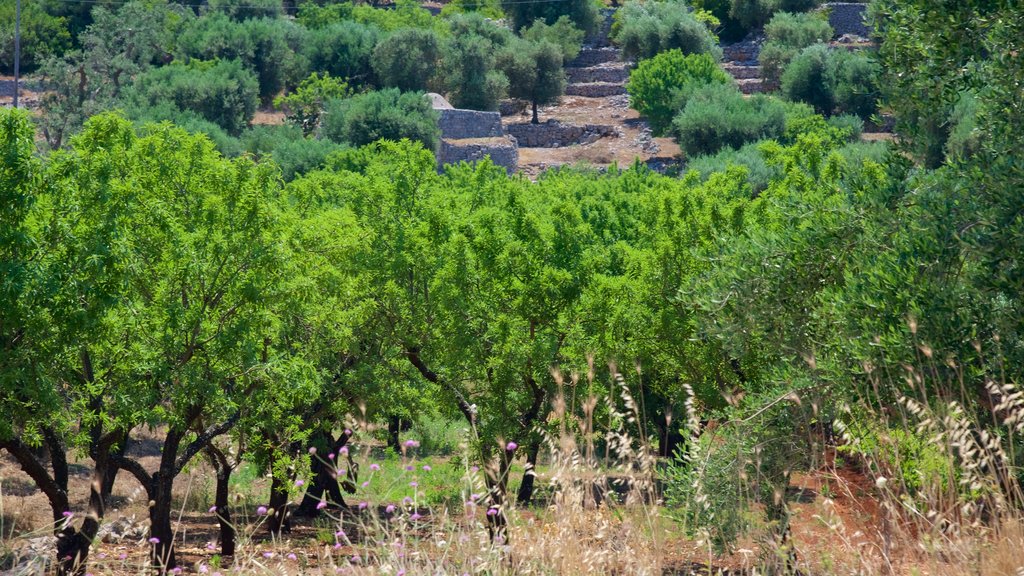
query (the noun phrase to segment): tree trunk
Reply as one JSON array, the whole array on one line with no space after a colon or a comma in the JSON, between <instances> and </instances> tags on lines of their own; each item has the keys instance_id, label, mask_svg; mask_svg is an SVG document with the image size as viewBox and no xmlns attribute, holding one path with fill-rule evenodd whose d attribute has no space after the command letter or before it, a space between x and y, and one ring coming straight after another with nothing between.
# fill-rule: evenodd
<instances>
[{"instance_id":1,"label":"tree trunk","mask_svg":"<svg viewBox=\"0 0 1024 576\"><path fill-rule=\"evenodd\" d=\"M387 447L393 449L395 454L401 454L401 447L399 435L401 434L401 419L397 416L392 416L387 419Z\"/></svg>"},{"instance_id":2,"label":"tree trunk","mask_svg":"<svg viewBox=\"0 0 1024 576\"><path fill-rule=\"evenodd\" d=\"M105 504L102 493L102 482L109 472L109 444L98 448L94 453L95 464L92 481L90 485L89 512L84 519L80 528L76 530L70 522L57 536L57 555L58 559L57 572L59 576L81 575L85 573L86 564L91 545L96 536L105 512Z\"/></svg>"},{"instance_id":3,"label":"tree trunk","mask_svg":"<svg viewBox=\"0 0 1024 576\"><path fill-rule=\"evenodd\" d=\"M347 467L346 478L338 478L334 463L325 461L320 457L314 457L311 466L312 481L295 513L305 517L316 517L321 511L317 507L321 501L325 501L330 508L346 507L341 488L350 493L354 493L357 479L356 467L349 454L347 461ZM331 453L338 455L351 437L347 432L343 432L336 441L331 434L321 434L322 443L327 446ZM336 463L341 459L337 457Z\"/></svg>"},{"instance_id":4,"label":"tree trunk","mask_svg":"<svg viewBox=\"0 0 1024 576\"><path fill-rule=\"evenodd\" d=\"M532 101L532 117L531 124L539 124L538 110L538 106L536 101Z\"/></svg>"},{"instance_id":5,"label":"tree trunk","mask_svg":"<svg viewBox=\"0 0 1024 576\"><path fill-rule=\"evenodd\" d=\"M216 476L215 501L215 512L218 518L219 526L219 540L222 556L233 556L235 552L235 529L231 521L231 516L229 504L229 481L233 469L226 456L216 447L209 445L206 450L209 459L215 470Z\"/></svg>"},{"instance_id":6,"label":"tree trunk","mask_svg":"<svg viewBox=\"0 0 1024 576\"><path fill-rule=\"evenodd\" d=\"M535 470L541 444L539 439L535 439L530 442L527 452L527 465L517 495L517 503L521 505L527 505L531 502L535 487Z\"/></svg>"},{"instance_id":7,"label":"tree trunk","mask_svg":"<svg viewBox=\"0 0 1024 576\"><path fill-rule=\"evenodd\" d=\"M184 434L173 428L167 432L161 456L160 468L151 476L149 496L152 503L150 507L150 537L156 540L152 542L151 559L154 564L163 574L177 566L173 544L173 533L171 517L172 492L174 480L177 474L176 456Z\"/></svg>"},{"instance_id":8,"label":"tree trunk","mask_svg":"<svg viewBox=\"0 0 1024 576\"><path fill-rule=\"evenodd\" d=\"M288 517L288 478L283 478L279 474L273 473L272 478L268 508L269 517L267 523L267 528L272 535L279 535L283 532L290 532L290 521Z\"/></svg>"},{"instance_id":9,"label":"tree trunk","mask_svg":"<svg viewBox=\"0 0 1024 576\"><path fill-rule=\"evenodd\" d=\"M110 459L108 457L107 471L102 480L101 496L105 507L110 505L110 499L115 481L120 468L118 463L122 457L127 453L129 437L125 434L120 443L111 449Z\"/></svg>"}]
</instances>

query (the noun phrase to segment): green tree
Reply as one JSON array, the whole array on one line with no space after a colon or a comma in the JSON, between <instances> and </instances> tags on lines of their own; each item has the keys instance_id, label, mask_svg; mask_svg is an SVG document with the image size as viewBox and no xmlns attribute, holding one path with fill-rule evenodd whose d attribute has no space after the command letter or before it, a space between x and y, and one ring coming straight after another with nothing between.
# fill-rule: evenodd
<instances>
[{"instance_id":1,"label":"green tree","mask_svg":"<svg viewBox=\"0 0 1024 576\"><path fill-rule=\"evenodd\" d=\"M566 81L563 66L563 54L559 46L551 42L543 41L535 43L523 40L511 44L499 57L498 67L509 80L509 96L529 101L532 106L532 123L538 123L538 105L554 104L565 92Z\"/></svg>"},{"instance_id":2,"label":"green tree","mask_svg":"<svg viewBox=\"0 0 1024 576\"><path fill-rule=\"evenodd\" d=\"M22 73L33 73L48 56L60 56L67 50L71 48L72 40L67 28L67 23L64 18L51 16L38 3L26 2L22 4L21 21L21 54L20 69ZM14 50L15 0L4 0L0 5L0 72L8 75L13 74Z\"/></svg>"},{"instance_id":3,"label":"green tree","mask_svg":"<svg viewBox=\"0 0 1024 576\"><path fill-rule=\"evenodd\" d=\"M163 104L170 104L183 111L193 111L205 119L216 124L232 135L237 136L248 125L254 114L258 103L258 82L254 74L245 68L239 60L209 62L195 61L187 65L175 64L153 69L137 78L124 97L127 102L142 109Z\"/></svg>"},{"instance_id":4,"label":"green tree","mask_svg":"<svg viewBox=\"0 0 1024 576\"><path fill-rule=\"evenodd\" d=\"M567 16L562 16L555 23L550 25L539 19L535 21L528 27L520 30L520 34L523 39L533 43L547 41L557 45L561 51L564 62L568 63L577 57L581 49L584 36L584 32L575 26Z\"/></svg>"},{"instance_id":5,"label":"green tree","mask_svg":"<svg viewBox=\"0 0 1024 576\"><path fill-rule=\"evenodd\" d=\"M460 35L453 31L453 36L445 44L442 57L441 76L449 100L455 107L482 110L496 110L499 101L507 92L509 84L506 76L496 69L497 53L505 44L496 44L486 37L474 34Z\"/></svg>"},{"instance_id":6,"label":"green tree","mask_svg":"<svg viewBox=\"0 0 1024 576\"><path fill-rule=\"evenodd\" d=\"M568 16L576 28L580 29L586 34L592 34L596 29L598 21L598 11L596 5L588 0L567 0L559 2L517 2L513 0L503 0L502 6L507 14L511 17L513 30L518 30L530 26L537 20L542 20L549 25L555 24L562 16Z\"/></svg>"},{"instance_id":7,"label":"green tree","mask_svg":"<svg viewBox=\"0 0 1024 576\"><path fill-rule=\"evenodd\" d=\"M625 56L634 59L647 59L665 51L676 49L687 55L692 54L711 54L717 61L721 56L721 51L717 44L717 39L703 22L699 21L685 1L671 0L663 2L643 2L632 0L624 5L616 14L612 32L612 40L621 47Z\"/></svg>"},{"instance_id":8,"label":"green tree","mask_svg":"<svg viewBox=\"0 0 1024 576\"><path fill-rule=\"evenodd\" d=\"M319 74L314 72L297 86L291 93L275 98L274 106L283 109L289 122L299 127L305 135L314 134L320 125L321 118L327 102L331 100L345 98L351 96L352 92L347 83L343 80L331 77L329 73Z\"/></svg>"},{"instance_id":9,"label":"green tree","mask_svg":"<svg viewBox=\"0 0 1024 576\"><path fill-rule=\"evenodd\" d=\"M707 84L728 84L732 79L721 69L713 58L706 54L684 55L682 51L676 49L659 54L652 58L642 61L630 74L630 79L626 86L630 96L630 105L637 110L648 119L655 134L663 134L669 127L675 114L684 107L687 99L692 92Z\"/></svg>"},{"instance_id":10,"label":"green tree","mask_svg":"<svg viewBox=\"0 0 1024 576\"><path fill-rule=\"evenodd\" d=\"M436 73L441 54L441 41L439 36L430 29L422 29L408 28L392 33L377 44L373 54L373 68L380 86L397 88L404 92L429 89L431 81Z\"/></svg>"},{"instance_id":11,"label":"green tree","mask_svg":"<svg viewBox=\"0 0 1024 576\"><path fill-rule=\"evenodd\" d=\"M408 139L422 143L428 150L434 150L438 144L440 135L436 113L422 92L401 92L397 89L392 88L358 95L351 98L334 100L327 103L321 136L336 142L359 146L365 145L381 139L395 140Z\"/></svg>"},{"instance_id":12,"label":"green tree","mask_svg":"<svg viewBox=\"0 0 1024 576\"><path fill-rule=\"evenodd\" d=\"M826 43L832 39L833 31L827 21L817 14L793 14L786 12L778 12L765 26L765 42L759 56L759 62L762 67L762 75L766 81L777 86L785 69L801 50L815 44Z\"/></svg>"}]
</instances>

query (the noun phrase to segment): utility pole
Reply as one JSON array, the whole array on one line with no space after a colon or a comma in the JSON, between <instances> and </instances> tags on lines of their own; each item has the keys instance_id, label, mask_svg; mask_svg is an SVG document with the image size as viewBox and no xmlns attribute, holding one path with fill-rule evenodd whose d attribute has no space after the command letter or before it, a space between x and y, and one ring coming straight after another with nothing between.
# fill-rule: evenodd
<instances>
[{"instance_id":1,"label":"utility pole","mask_svg":"<svg viewBox=\"0 0 1024 576\"><path fill-rule=\"evenodd\" d=\"M15 27L14 50L14 86L13 107L18 109L19 89L20 57L20 26L21 4L21 0L16 0L16 16Z\"/></svg>"}]
</instances>

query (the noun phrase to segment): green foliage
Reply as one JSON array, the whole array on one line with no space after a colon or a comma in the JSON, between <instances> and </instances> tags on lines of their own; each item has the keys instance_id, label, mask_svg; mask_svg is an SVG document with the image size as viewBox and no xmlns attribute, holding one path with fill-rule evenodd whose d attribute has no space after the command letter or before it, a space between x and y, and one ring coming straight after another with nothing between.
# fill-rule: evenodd
<instances>
[{"instance_id":1,"label":"green foliage","mask_svg":"<svg viewBox=\"0 0 1024 576\"><path fill-rule=\"evenodd\" d=\"M484 110L495 110L500 99L504 97L508 89L508 78L497 69L497 52L513 40L510 33L488 30L487 27L496 28L471 15L453 18L452 36L444 45L440 75L447 92L449 101L457 108ZM487 35L461 31L461 27L480 31Z\"/></svg>"},{"instance_id":2,"label":"green foliage","mask_svg":"<svg viewBox=\"0 0 1024 576\"><path fill-rule=\"evenodd\" d=\"M688 160L685 168L697 171L704 181L717 174L725 174L730 167L743 167L746 171L746 180L750 187L750 195L757 195L766 189L773 178L777 177L779 171L778 167L768 165L763 155L760 151L758 143L748 143L737 149L729 148L724 148L714 154L696 156Z\"/></svg>"},{"instance_id":3,"label":"green foliage","mask_svg":"<svg viewBox=\"0 0 1024 576\"><path fill-rule=\"evenodd\" d=\"M776 12L787 12L794 13L807 11L818 6L822 0L732 0L729 12L730 17L738 21L745 30L752 31L765 26Z\"/></svg>"},{"instance_id":4,"label":"green foliage","mask_svg":"<svg viewBox=\"0 0 1024 576\"><path fill-rule=\"evenodd\" d=\"M778 138L783 135L786 127L786 111L784 105L772 98L760 94L748 100L733 86L726 84L711 84L694 92L683 109L673 120L672 128L683 151L690 156L715 153L724 147L739 148L745 144L764 139Z\"/></svg>"},{"instance_id":5,"label":"green foliage","mask_svg":"<svg viewBox=\"0 0 1024 576\"><path fill-rule=\"evenodd\" d=\"M859 141L863 131L864 123L862 119L858 116L847 114L831 116L828 120L829 125L845 131L848 135L848 139L852 141Z\"/></svg>"},{"instance_id":6,"label":"green foliage","mask_svg":"<svg viewBox=\"0 0 1024 576\"><path fill-rule=\"evenodd\" d=\"M707 84L729 84L732 80L718 65L712 57L706 54L692 55L684 55L679 49L665 52L641 62L630 74L629 81L626 86L630 96L630 105L648 118L655 134L663 134L669 127L675 114L685 106L687 100L692 93Z\"/></svg>"},{"instance_id":7,"label":"green foliage","mask_svg":"<svg viewBox=\"0 0 1024 576\"><path fill-rule=\"evenodd\" d=\"M978 128L978 118L979 100L976 92L969 90L962 92L951 112L949 134L946 144L946 156L950 158L959 159L970 157L979 150L981 144L980 139L980 132Z\"/></svg>"},{"instance_id":8,"label":"green foliage","mask_svg":"<svg viewBox=\"0 0 1024 576\"><path fill-rule=\"evenodd\" d=\"M747 34L748 30L743 27L739 21L730 15L732 0L693 0L692 4L696 10L701 10L710 14L719 21L720 26L711 30L717 30L717 34L724 41L737 41L742 39Z\"/></svg>"},{"instance_id":9,"label":"green foliage","mask_svg":"<svg viewBox=\"0 0 1024 576\"><path fill-rule=\"evenodd\" d=\"M68 31L66 19L49 14L34 2L23 2L21 14L21 53L20 70L22 74L34 72L47 57L61 55L72 46L72 38ZM8 75L13 74L14 54L15 0L3 0L0 4L0 73Z\"/></svg>"},{"instance_id":10,"label":"green foliage","mask_svg":"<svg viewBox=\"0 0 1024 576\"><path fill-rule=\"evenodd\" d=\"M616 21L613 27L612 40L621 47L625 56L634 59L646 59L668 50L679 50L684 54L711 54L717 61L721 56L721 51L717 45L717 40L705 24L698 20L685 1L671 0L663 2L641 2L637 0L630 0L616 14Z\"/></svg>"},{"instance_id":11,"label":"green foliage","mask_svg":"<svg viewBox=\"0 0 1024 576\"><path fill-rule=\"evenodd\" d=\"M502 9L500 0L453 0L444 5L441 12L441 17L448 17L460 14L472 13L474 12L493 20L499 20L505 17L505 13Z\"/></svg>"},{"instance_id":12,"label":"green foliage","mask_svg":"<svg viewBox=\"0 0 1024 576\"><path fill-rule=\"evenodd\" d=\"M429 29L406 28L388 35L378 43L373 53L372 65L380 86L391 87L404 91L427 90L433 77L436 73L441 54L441 40L438 34Z\"/></svg>"},{"instance_id":13,"label":"green foliage","mask_svg":"<svg viewBox=\"0 0 1024 576\"><path fill-rule=\"evenodd\" d=\"M843 50L832 50L825 44L816 44L801 51L790 63L782 77L782 92L789 100L806 102L823 114L846 113L868 118L877 110L878 87L878 68L869 57L861 53L853 53Z\"/></svg>"},{"instance_id":14,"label":"green foliage","mask_svg":"<svg viewBox=\"0 0 1024 576\"><path fill-rule=\"evenodd\" d=\"M131 107L126 111L129 117L140 126L152 123L169 122L191 134L203 134L213 143L218 152L227 157L234 157L242 153L244 149L238 139L227 133L224 128L204 118L194 111L180 109L173 103L169 101L163 101L151 106Z\"/></svg>"},{"instance_id":15,"label":"green foliage","mask_svg":"<svg viewBox=\"0 0 1024 576\"><path fill-rule=\"evenodd\" d=\"M502 0L502 6L511 19L512 29L517 30L533 25L535 21L542 20L549 25L554 25L562 16L567 16L574 26L588 35L593 33L596 29L598 18L598 10L596 4L589 0L567 0L556 2L524 2L513 0Z\"/></svg>"},{"instance_id":16,"label":"green foliage","mask_svg":"<svg viewBox=\"0 0 1024 576\"><path fill-rule=\"evenodd\" d=\"M522 38L532 43L538 43L544 41L550 42L558 46L562 54L563 61L568 62L577 57L581 49L584 36L584 32L575 26L568 16L562 16L555 23L550 25L539 19L533 22L529 27L522 29L520 33Z\"/></svg>"},{"instance_id":17,"label":"green foliage","mask_svg":"<svg viewBox=\"0 0 1024 576\"><path fill-rule=\"evenodd\" d=\"M374 84L372 64L372 55L381 35L379 28L350 21L344 21L319 28L310 30L300 52L308 60L310 70L328 74L346 81L354 87L362 87Z\"/></svg>"},{"instance_id":18,"label":"green foliage","mask_svg":"<svg viewBox=\"0 0 1024 576\"><path fill-rule=\"evenodd\" d=\"M342 2L320 5L313 1L299 2L296 17L296 22L309 29L319 29L351 18L353 5L348 2Z\"/></svg>"},{"instance_id":19,"label":"green foliage","mask_svg":"<svg viewBox=\"0 0 1024 576\"><path fill-rule=\"evenodd\" d=\"M126 95L126 100L139 107L150 107L162 104L170 104L183 111L190 111L219 126L231 135L238 135L249 123L256 109L258 101L258 83L256 77L237 60L204 62L195 61L188 65L173 64L151 70L138 77Z\"/></svg>"},{"instance_id":20,"label":"green foliage","mask_svg":"<svg viewBox=\"0 0 1024 576\"><path fill-rule=\"evenodd\" d=\"M230 19L222 13L214 13L205 17L197 19L184 31L178 40L180 54L186 58L197 58L203 60L226 59L238 59L258 76L260 98L267 103L285 87L286 70L295 66L295 55L289 47L286 37L286 30L289 26L284 20L265 18L254 18L239 22Z\"/></svg>"},{"instance_id":21,"label":"green foliage","mask_svg":"<svg viewBox=\"0 0 1024 576\"><path fill-rule=\"evenodd\" d=\"M826 44L816 44L801 51L786 68L781 80L781 91L789 100L804 102L814 107L816 111L822 114L830 114L835 106L834 77L832 76L831 51Z\"/></svg>"},{"instance_id":22,"label":"green foliage","mask_svg":"<svg viewBox=\"0 0 1024 576\"><path fill-rule=\"evenodd\" d=\"M386 33L395 32L402 29L410 28L426 30L433 30L437 33L443 33L445 29L443 21L433 17L429 11L421 7L419 2L412 0L397 0L393 8L387 9L377 8L364 4L354 6L351 10L351 18L355 21L367 25L373 26Z\"/></svg>"},{"instance_id":23,"label":"green foliage","mask_svg":"<svg viewBox=\"0 0 1024 576\"><path fill-rule=\"evenodd\" d=\"M524 40L517 40L505 49L499 56L497 66L508 78L510 96L531 102L534 112L533 123L538 121L536 111L538 106L556 102L564 94L566 82L563 66L563 50L557 45L548 41L532 42Z\"/></svg>"},{"instance_id":24,"label":"green foliage","mask_svg":"<svg viewBox=\"0 0 1024 576\"><path fill-rule=\"evenodd\" d=\"M241 21L266 18L277 19L283 14L283 4L278 0L208 0L205 7L206 12L224 14L236 21Z\"/></svg>"},{"instance_id":25,"label":"green foliage","mask_svg":"<svg viewBox=\"0 0 1024 576\"><path fill-rule=\"evenodd\" d=\"M342 149L341 146L329 140L305 137L301 129L294 126L256 126L243 133L239 139L243 149L259 158L271 158L280 169L285 182L307 173L324 167L329 156Z\"/></svg>"},{"instance_id":26,"label":"green foliage","mask_svg":"<svg viewBox=\"0 0 1024 576\"><path fill-rule=\"evenodd\" d=\"M333 78L327 72L322 76L315 72L299 84L291 93L275 98L274 106L283 110L288 121L301 129L306 136L312 134L320 127L320 119L328 100L345 98L352 95L352 91L344 80Z\"/></svg>"},{"instance_id":27,"label":"green foliage","mask_svg":"<svg viewBox=\"0 0 1024 576\"><path fill-rule=\"evenodd\" d=\"M351 98L330 100L327 104L321 132L322 136L339 143L361 146L383 139L393 140L408 139L422 143L429 150L434 150L439 141L440 134L437 122L437 115L422 92L401 92L397 89L391 88L357 95Z\"/></svg>"},{"instance_id":28,"label":"green foliage","mask_svg":"<svg viewBox=\"0 0 1024 576\"><path fill-rule=\"evenodd\" d=\"M778 85L783 72L796 55L802 50L814 44L827 43L833 37L833 31L826 20L816 14L780 12L774 15L765 27L765 42L760 53L759 62L762 67L762 74L765 80L774 85Z\"/></svg>"}]
</instances>

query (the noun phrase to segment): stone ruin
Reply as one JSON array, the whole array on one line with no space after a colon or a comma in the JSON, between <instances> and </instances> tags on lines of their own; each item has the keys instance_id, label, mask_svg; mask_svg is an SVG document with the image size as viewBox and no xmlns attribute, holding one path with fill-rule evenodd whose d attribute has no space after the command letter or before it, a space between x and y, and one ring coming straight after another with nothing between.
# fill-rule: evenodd
<instances>
[{"instance_id":1,"label":"stone ruin","mask_svg":"<svg viewBox=\"0 0 1024 576\"><path fill-rule=\"evenodd\" d=\"M463 161L472 163L489 157L494 164L504 167L509 174L515 171L518 165L518 144L515 138L505 133L499 113L473 110L456 109L441 95L434 93L428 93L432 108L438 112L441 141L437 154L438 169L442 171L445 165L458 163Z\"/></svg>"}]
</instances>

